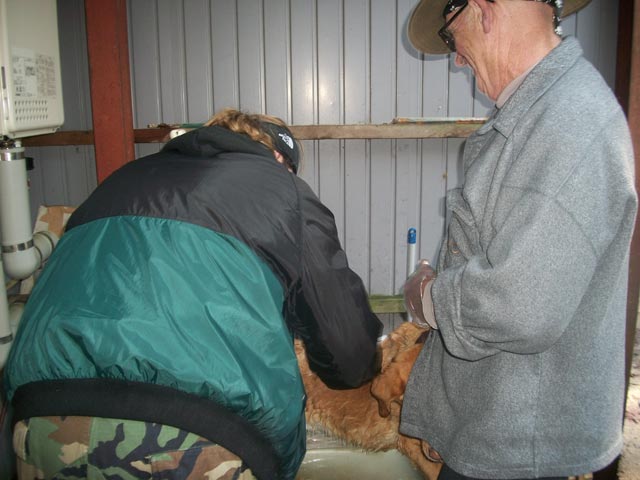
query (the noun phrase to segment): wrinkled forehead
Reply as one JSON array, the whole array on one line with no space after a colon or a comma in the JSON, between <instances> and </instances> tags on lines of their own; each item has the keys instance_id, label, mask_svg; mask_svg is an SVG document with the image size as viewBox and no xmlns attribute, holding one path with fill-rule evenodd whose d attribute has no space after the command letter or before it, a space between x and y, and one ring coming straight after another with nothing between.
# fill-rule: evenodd
<instances>
[{"instance_id":1,"label":"wrinkled forehead","mask_svg":"<svg viewBox=\"0 0 640 480\"><path fill-rule=\"evenodd\" d=\"M446 4L443 13L443 17L444 17L458 8L466 4L468 0L449 0ZM527 0L532 1L549 4L557 10L561 10L563 6L563 0Z\"/></svg>"}]
</instances>

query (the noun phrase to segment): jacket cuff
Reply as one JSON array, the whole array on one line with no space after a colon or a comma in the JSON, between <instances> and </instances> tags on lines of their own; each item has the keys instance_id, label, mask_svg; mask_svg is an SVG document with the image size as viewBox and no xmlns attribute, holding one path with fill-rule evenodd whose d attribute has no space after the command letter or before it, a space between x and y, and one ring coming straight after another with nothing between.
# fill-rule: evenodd
<instances>
[{"instance_id":1,"label":"jacket cuff","mask_svg":"<svg viewBox=\"0 0 640 480\"><path fill-rule=\"evenodd\" d=\"M432 286L435 279L431 279L426 285L422 297L422 305L424 318L429 326L433 329L438 330L437 324L435 319L435 315L431 292Z\"/></svg>"}]
</instances>

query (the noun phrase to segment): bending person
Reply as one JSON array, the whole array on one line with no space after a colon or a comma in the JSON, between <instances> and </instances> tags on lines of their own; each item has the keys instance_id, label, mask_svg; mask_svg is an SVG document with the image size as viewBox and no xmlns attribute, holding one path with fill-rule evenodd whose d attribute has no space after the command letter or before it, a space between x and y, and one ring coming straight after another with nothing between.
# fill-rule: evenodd
<instances>
[{"instance_id":1,"label":"bending person","mask_svg":"<svg viewBox=\"0 0 640 480\"><path fill-rule=\"evenodd\" d=\"M376 369L376 342L382 326L370 309L362 281L349 267L337 235L333 215L297 175L301 149L284 123L275 117L224 110L202 127L170 140L161 151L126 164L101 184L69 219L67 229L33 290L7 363L4 387L14 407L14 435L20 478L46 478L100 471L126 478L148 478L149 472L162 472L162 478L202 478L203 472L237 470L238 478L293 479L305 453L304 392L293 347L294 334L304 341L311 368L332 388L353 388L372 378Z\"/></svg>"}]
</instances>

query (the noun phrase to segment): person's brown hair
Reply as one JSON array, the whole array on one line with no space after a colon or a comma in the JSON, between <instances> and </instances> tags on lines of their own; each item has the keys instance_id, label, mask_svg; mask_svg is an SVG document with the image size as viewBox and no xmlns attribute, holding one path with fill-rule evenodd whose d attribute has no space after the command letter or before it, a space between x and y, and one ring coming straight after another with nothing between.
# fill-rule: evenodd
<instances>
[{"instance_id":1,"label":"person's brown hair","mask_svg":"<svg viewBox=\"0 0 640 480\"><path fill-rule=\"evenodd\" d=\"M272 137L264 131L261 122L266 122L275 124L283 127L288 128L285 122L279 118L274 116L259 114L249 114L231 108L227 108L220 111L208 120L204 125L207 126L219 126L225 128L234 132L247 135L253 140L263 144L271 150L276 150Z\"/></svg>"}]
</instances>

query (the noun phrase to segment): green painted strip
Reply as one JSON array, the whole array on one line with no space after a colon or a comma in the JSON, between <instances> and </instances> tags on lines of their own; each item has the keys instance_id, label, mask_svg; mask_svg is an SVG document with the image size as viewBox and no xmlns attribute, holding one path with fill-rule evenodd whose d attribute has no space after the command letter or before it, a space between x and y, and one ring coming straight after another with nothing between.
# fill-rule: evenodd
<instances>
[{"instance_id":1,"label":"green painted strip","mask_svg":"<svg viewBox=\"0 0 640 480\"><path fill-rule=\"evenodd\" d=\"M406 311L404 304L404 300L402 295L389 296L385 295L369 295L369 302L374 313L405 313Z\"/></svg>"}]
</instances>

